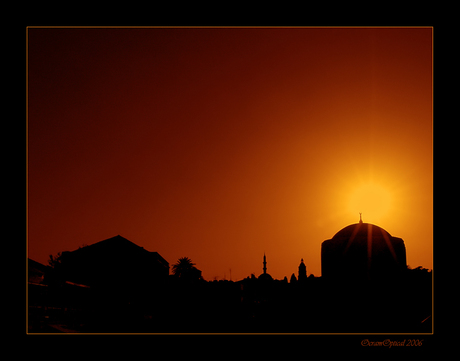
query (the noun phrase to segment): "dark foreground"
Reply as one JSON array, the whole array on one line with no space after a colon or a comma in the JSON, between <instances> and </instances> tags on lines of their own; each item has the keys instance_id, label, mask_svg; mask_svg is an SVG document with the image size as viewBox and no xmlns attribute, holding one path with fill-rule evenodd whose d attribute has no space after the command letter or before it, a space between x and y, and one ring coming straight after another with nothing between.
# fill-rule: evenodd
<instances>
[{"instance_id":1,"label":"dark foreground","mask_svg":"<svg viewBox=\"0 0 460 361\"><path fill-rule=\"evenodd\" d=\"M50 285L29 284L28 295L28 333L41 333L75 332L82 333L432 333L432 291L431 272L420 275L409 274L403 279L391 282L358 283L344 282L327 282L321 278L310 277L304 282L290 283L275 280L265 282L248 278L237 282L225 281L213 282L199 281L184 283L172 278L149 287L126 285L115 285L97 288L65 283Z\"/></svg>"}]
</instances>

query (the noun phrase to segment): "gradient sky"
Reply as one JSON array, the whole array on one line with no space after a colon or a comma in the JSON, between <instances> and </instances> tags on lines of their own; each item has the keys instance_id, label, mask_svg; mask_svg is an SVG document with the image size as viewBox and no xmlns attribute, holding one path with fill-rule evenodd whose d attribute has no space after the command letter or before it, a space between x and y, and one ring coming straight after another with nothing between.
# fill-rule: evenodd
<instances>
[{"instance_id":1,"label":"gradient sky","mask_svg":"<svg viewBox=\"0 0 460 361\"><path fill-rule=\"evenodd\" d=\"M364 222L372 223L405 240L408 265L432 269L433 229L432 90L432 28L70 28L28 28L28 257L46 264L49 254L89 245L119 234L150 251L157 251L172 265L179 257L190 256L207 280L229 278L235 280L262 273L263 253L267 255L268 272L278 280L297 272L301 257L305 262L308 274L321 275L320 245L343 227L358 222L361 211Z\"/></svg>"}]
</instances>

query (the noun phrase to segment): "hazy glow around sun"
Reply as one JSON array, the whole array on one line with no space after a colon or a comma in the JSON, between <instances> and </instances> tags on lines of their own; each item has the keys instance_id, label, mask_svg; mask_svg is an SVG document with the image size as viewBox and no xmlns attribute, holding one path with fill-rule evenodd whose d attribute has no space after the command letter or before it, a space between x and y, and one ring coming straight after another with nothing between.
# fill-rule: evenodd
<instances>
[{"instance_id":1,"label":"hazy glow around sun","mask_svg":"<svg viewBox=\"0 0 460 361\"><path fill-rule=\"evenodd\" d=\"M363 221L369 220L378 221L387 216L391 210L392 204L392 194L384 187L378 183L370 182L362 183L356 187L354 191L350 194L348 202L349 211L352 213L362 212L363 216Z\"/></svg>"}]
</instances>

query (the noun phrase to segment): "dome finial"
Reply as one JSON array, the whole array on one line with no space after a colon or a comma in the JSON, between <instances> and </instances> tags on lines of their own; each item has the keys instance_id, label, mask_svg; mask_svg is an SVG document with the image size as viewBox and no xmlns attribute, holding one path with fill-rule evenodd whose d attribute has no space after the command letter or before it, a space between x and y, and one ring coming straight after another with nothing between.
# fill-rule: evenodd
<instances>
[{"instance_id":1,"label":"dome finial","mask_svg":"<svg viewBox=\"0 0 460 361\"><path fill-rule=\"evenodd\" d=\"M264 267L263 268L263 274L266 274L267 269L266 264L267 264L266 259L265 253L264 251L263 263Z\"/></svg>"},{"instance_id":2,"label":"dome finial","mask_svg":"<svg viewBox=\"0 0 460 361\"><path fill-rule=\"evenodd\" d=\"M359 213L360 217L359 223L363 223L362 219L361 215L362 217L362 213Z\"/></svg>"}]
</instances>

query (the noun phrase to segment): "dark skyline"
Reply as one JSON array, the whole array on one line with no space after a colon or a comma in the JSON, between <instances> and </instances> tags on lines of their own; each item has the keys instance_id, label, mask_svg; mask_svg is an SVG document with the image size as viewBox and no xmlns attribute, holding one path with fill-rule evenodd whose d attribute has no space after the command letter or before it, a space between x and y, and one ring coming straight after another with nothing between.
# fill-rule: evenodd
<instances>
[{"instance_id":1,"label":"dark skyline","mask_svg":"<svg viewBox=\"0 0 460 361\"><path fill-rule=\"evenodd\" d=\"M322 277L306 276L305 265L301 259L297 275L293 274L288 284L287 276L282 280L273 279L268 271L266 254L263 258L263 271L258 277L253 274L239 281L220 280L206 281L201 276L202 272L190 258L182 257L172 265L156 252L145 249L118 235L71 252L64 252L50 262L50 268L29 259L28 310L28 332L33 333L178 333L215 332L238 333L307 333L432 332L432 272L423 268L407 269L403 260L396 260L402 267L394 268L394 260L385 249L399 240L388 235L387 247L382 247L381 236L375 232L365 235L369 241L363 243L359 230L368 224L359 223L356 235L349 233L347 227L338 232L339 238L334 237L332 241L341 241L344 236L350 245L349 256L342 252L333 261L340 272L330 273L331 261L323 257L325 273ZM362 261L368 253L373 268L362 267ZM345 260L353 257L352 269ZM395 257L401 250L396 249Z\"/></svg>"}]
</instances>

